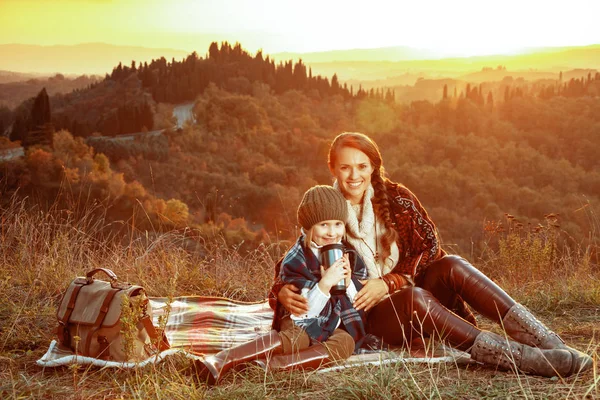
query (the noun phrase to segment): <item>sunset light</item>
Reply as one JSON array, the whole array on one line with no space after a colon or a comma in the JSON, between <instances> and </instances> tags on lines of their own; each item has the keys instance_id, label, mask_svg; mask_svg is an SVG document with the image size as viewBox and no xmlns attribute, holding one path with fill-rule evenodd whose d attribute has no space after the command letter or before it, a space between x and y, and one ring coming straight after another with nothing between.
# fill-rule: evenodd
<instances>
[{"instance_id":1,"label":"sunset light","mask_svg":"<svg viewBox=\"0 0 600 400\"><path fill-rule=\"evenodd\" d=\"M0 0L0 321L0 398L326 399L431 398L599 398L600 323L600 0L78 0Z\"/></svg>"},{"instance_id":2,"label":"sunset light","mask_svg":"<svg viewBox=\"0 0 600 400\"><path fill-rule=\"evenodd\" d=\"M62 0L50 2L39 0L2 0L0 4L0 44L16 43L49 45L100 42L112 44L170 48L203 53L212 40L240 41L250 52L262 48L268 52L309 52L342 49L406 46L431 50L439 56L466 56L516 52L526 47L587 45L600 42L600 30L596 20L600 13L600 3L589 0L576 0L556 6L544 1L515 1L493 2L469 0L455 1L320 1L311 0L300 2L268 0L255 1L237 0L211 1L177 0L172 1L146 0L105 1L101 0Z\"/></svg>"}]
</instances>

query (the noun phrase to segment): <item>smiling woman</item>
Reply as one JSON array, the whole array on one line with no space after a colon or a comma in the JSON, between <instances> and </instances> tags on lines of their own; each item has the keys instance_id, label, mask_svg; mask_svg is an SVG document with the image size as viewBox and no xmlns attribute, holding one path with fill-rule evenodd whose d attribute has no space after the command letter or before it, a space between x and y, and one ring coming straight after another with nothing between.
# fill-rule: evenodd
<instances>
[{"instance_id":1,"label":"smiling woman","mask_svg":"<svg viewBox=\"0 0 600 400\"><path fill-rule=\"evenodd\" d=\"M593 358L566 345L560 337L546 327L495 283L462 257L447 254L443 249L435 225L415 195L403 185L390 181L385 175L381 154L377 145L370 137L360 133L345 132L337 136L330 146L329 165L339 189L347 201L347 243L355 249L366 266L368 278L353 297L353 308L358 311L368 311L366 332L382 339L385 343L410 349L423 346L426 338L440 340L458 349L470 352L472 359L496 368L507 370L517 369L523 372L548 377L573 375L593 367ZM302 288L276 278L272 291L276 320L286 315L284 309L296 315L305 312L307 300L302 296L293 292ZM507 336L502 336L479 328L469 306L505 329ZM381 250L381 256L373 251L373 247ZM370 179L363 175L367 170L371 173ZM372 183L366 187L362 185L367 181Z\"/></svg>"}]
</instances>

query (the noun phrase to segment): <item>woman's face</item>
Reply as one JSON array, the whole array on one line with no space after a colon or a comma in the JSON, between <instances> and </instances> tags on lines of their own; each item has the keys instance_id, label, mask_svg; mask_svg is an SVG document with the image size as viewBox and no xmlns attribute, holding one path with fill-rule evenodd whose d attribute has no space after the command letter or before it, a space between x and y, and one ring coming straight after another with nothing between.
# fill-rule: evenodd
<instances>
[{"instance_id":1,"label":"woman's face","mask_svg":"<svg viewBox=\"0 0 600 400\"><path fill-rule=\"evenodd\" d=\"M312 236L311 238L313 242L320 246L323 246L328 244L339 243L342 239L345 232L345 225L343 221L337 220L325 220L313 225L312 230Z\"/></svg>"},{"instance_id":2,"label":"woman's face","mask_svg":"<svg viewBox=\"0 0 600 400\"><path fill-rule=\"evenodd\" d=\"M353 204L359 204L362 200L364 194L371 182L371 175L374 169L370 160L366 154L359 150L351 147L341 147L337 152L336 163L331 172L337 180L340 188L346 199Z\"/></svg>"}]
</instances>

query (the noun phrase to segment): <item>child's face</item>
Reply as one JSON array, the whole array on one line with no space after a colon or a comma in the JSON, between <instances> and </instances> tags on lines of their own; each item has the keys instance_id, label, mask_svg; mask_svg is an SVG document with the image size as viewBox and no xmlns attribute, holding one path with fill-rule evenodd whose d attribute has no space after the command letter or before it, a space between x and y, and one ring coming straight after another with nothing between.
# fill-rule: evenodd
<instances>
[{"instance_id":1,"label":"child's face","mask_svg":"<svg viewBox=\"0 0 600 400\"><path fill-rule=\"evenodd\" d=\"M345 232L345 225L343 221L337 220L325 220L313 225L312 230L312 241L321 246L340 242Z\"/></svg>"}]
</instances>

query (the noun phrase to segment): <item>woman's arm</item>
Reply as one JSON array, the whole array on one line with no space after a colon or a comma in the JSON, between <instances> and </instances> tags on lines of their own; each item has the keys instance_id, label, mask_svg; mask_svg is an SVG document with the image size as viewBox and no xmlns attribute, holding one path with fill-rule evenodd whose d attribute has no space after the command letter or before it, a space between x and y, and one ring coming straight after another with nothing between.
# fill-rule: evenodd
<instances>
[{"instance_id":1,"label":"woman's arm","mask_svg":"<svg viewBox=\"0 0 600 400\"><path fill-rule=\"evenodd\" d=\"M407 286L414 286L414 284L407 276L400 274L391 272L382 276L382 280L385 282L388 287L388 293L394 293L399 290Z\"/></svg>"},{"instance_id":2,"label":"woman's arm","mask_svg":"<svg viewBox=\"0 0 600 400\"><path fill-rule=\"evenodd\" d=\"M295 286L291 284L286 284L281 286L276 298L280 302L283 307L289 311L292 315L299 316L306 314L309 310L308 302L307 299L300 294L300 290Z\"/></svg>"},{"instance_id":3,"label":"woman's arm","mask_svg":"<svg viewBox=\"0 0 600 400\"><path fill-rule=\"evenodd\" d=\"M409 189L401 185L393 184L388 190L391 211L398 233L405 240L398 245L405 257L402 257L392 271L394 273L408 276L413 279L420 274L425 266L446 254L441 248L439 237L435 225L418 199Z\"/></svg>"},{"instance_id":4,"label":"woman's arm","mask_svg":"<svg viewBox=\"0 0 600 400\"><path fill-rule=\"evenodd\" d=\"M276 280L281 283L279 290L276 294L279 308L282 307L290 313L298 317L306 314L309 310L309 305L307 299L300 294L301 288L306 287L310 290L314 284L310 278L312 275L306 266L306 260L304 255L304 251L299 241L287 251L285 256L279 261L276 267Z\"/></svg>"},{"instance_id":5,"label":"woman's arm","mask_svg":"<svg viewBox=\"0 0 600 400\"><path fill-rule=\"evenodd\" d=\"M291 284L287 284L281 280L280 276L281 268L284 259L283 257L275 264L275 276L273 285L268 295L269 306L275 311L276 317L280 315L281 307L283 307L293 315L299 316L308 313L308 304L306 298L300 295L300 290Z\"/></svg>"}]
</instances>

